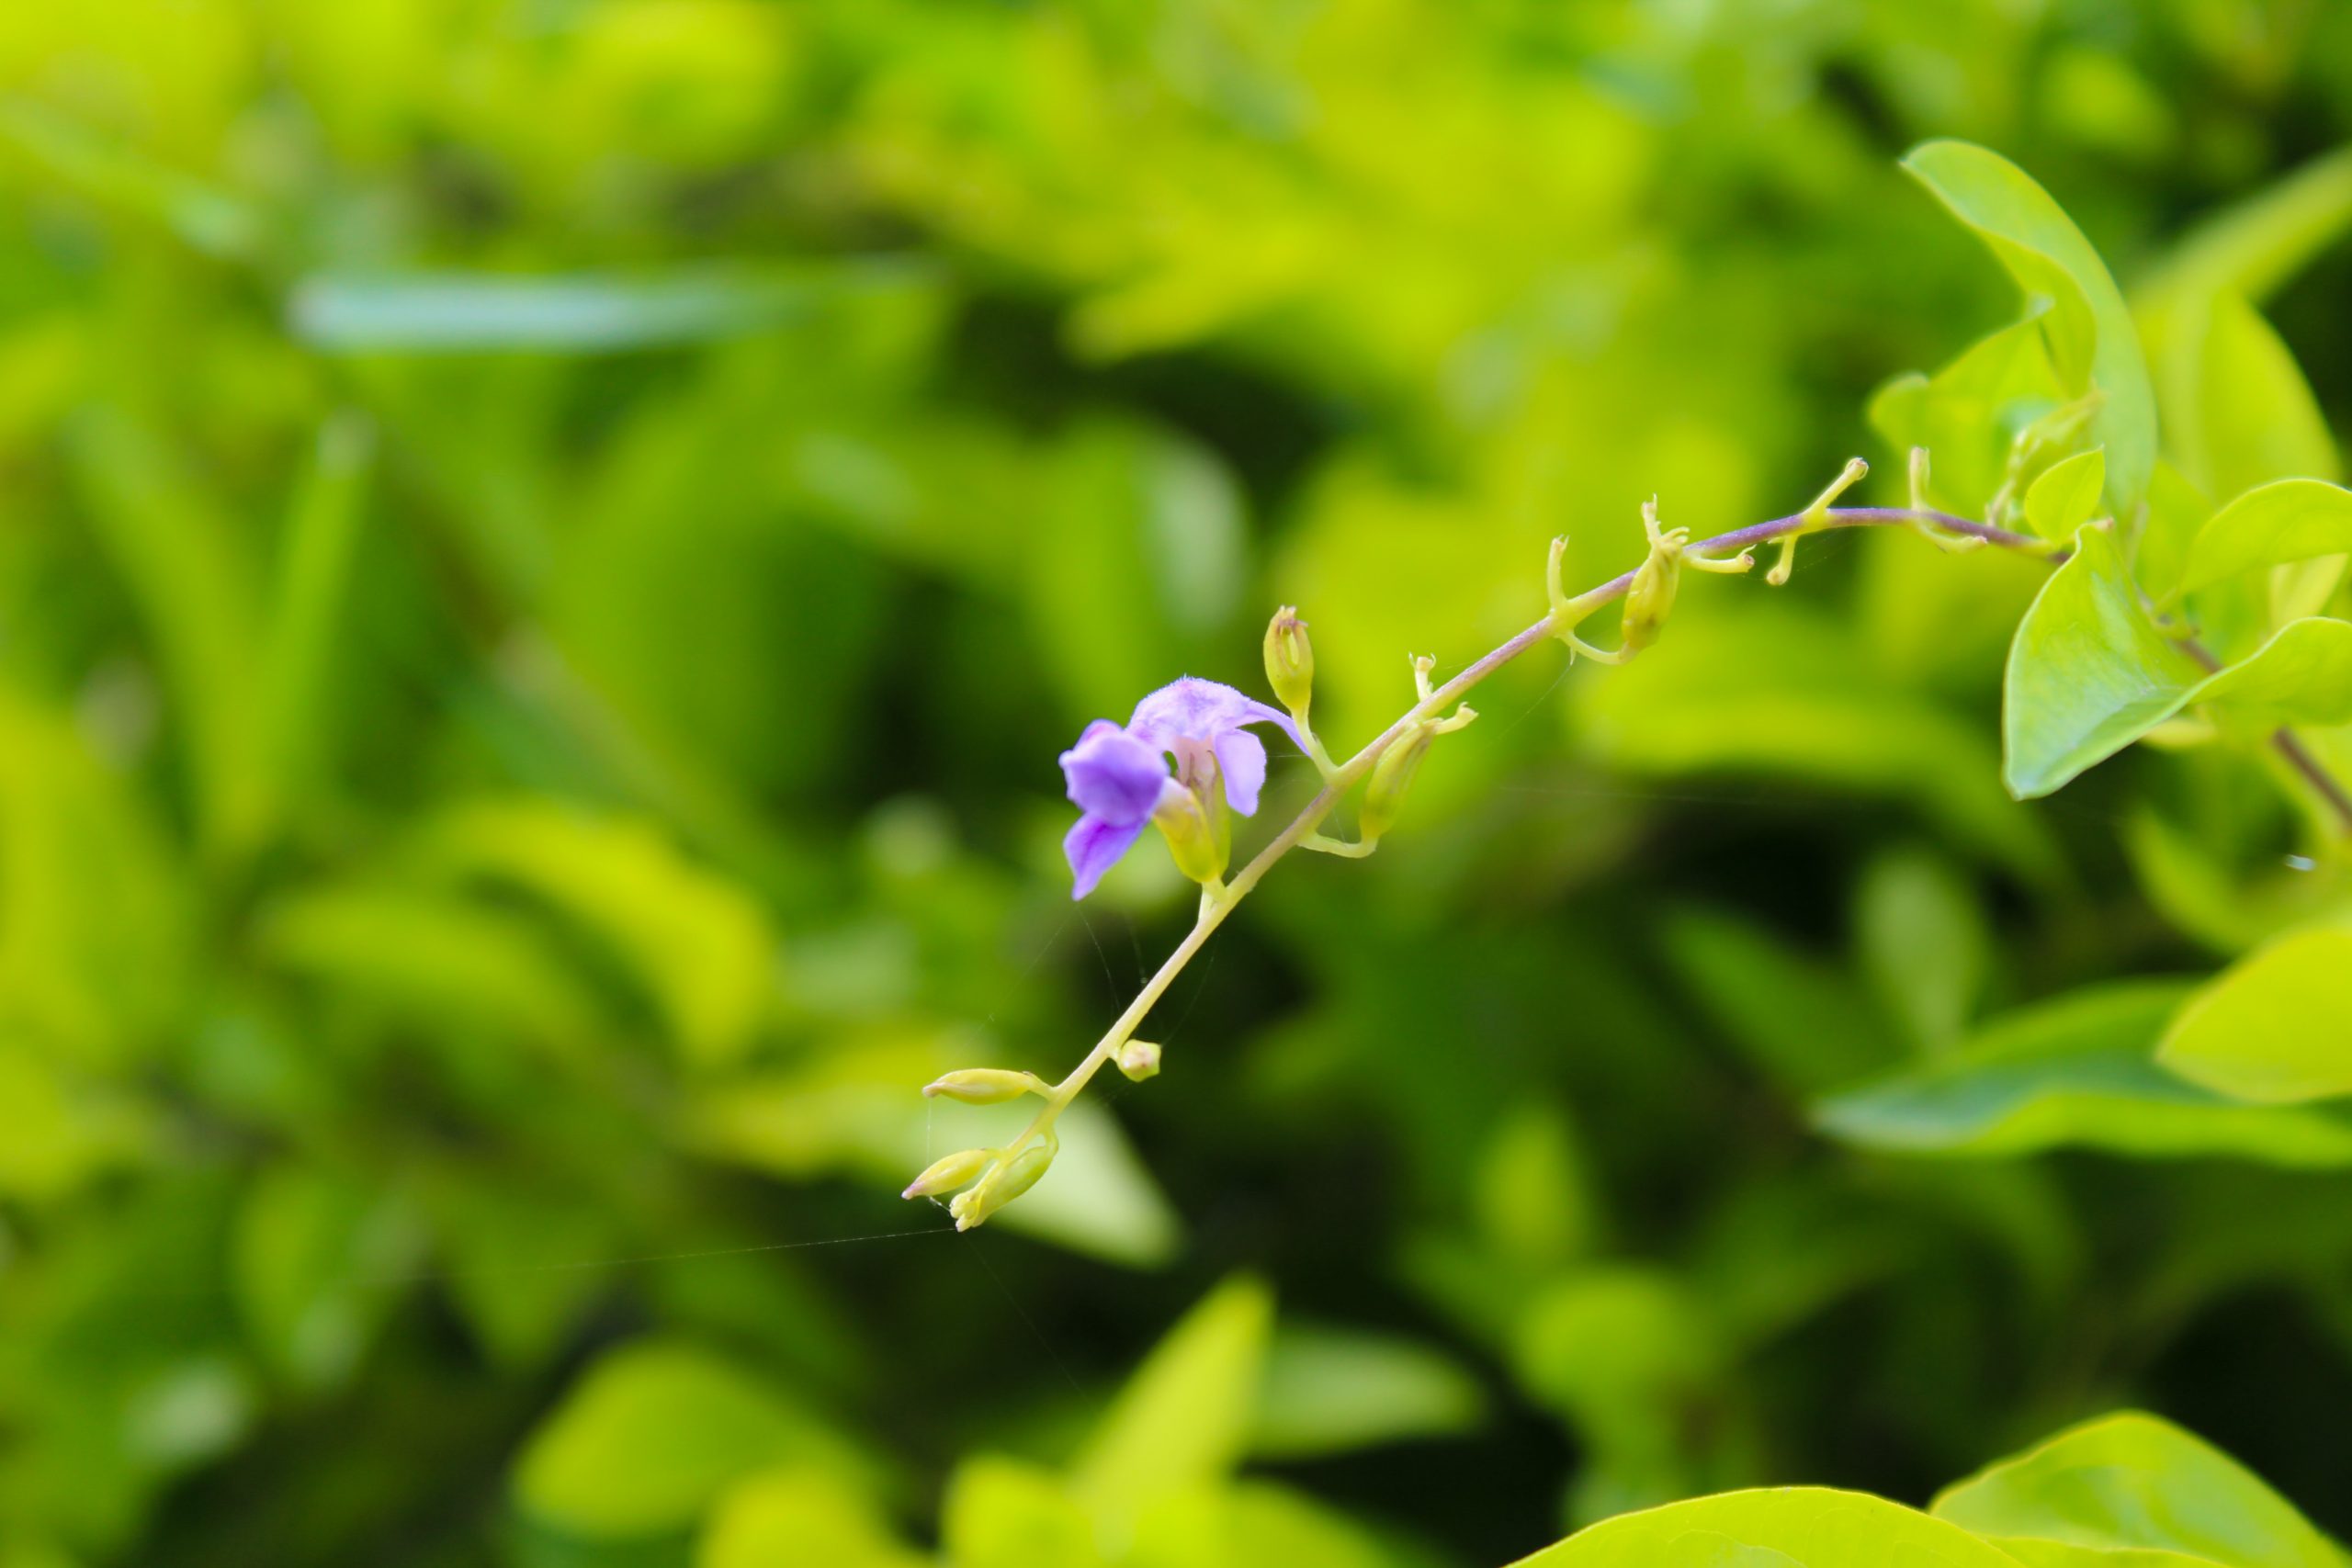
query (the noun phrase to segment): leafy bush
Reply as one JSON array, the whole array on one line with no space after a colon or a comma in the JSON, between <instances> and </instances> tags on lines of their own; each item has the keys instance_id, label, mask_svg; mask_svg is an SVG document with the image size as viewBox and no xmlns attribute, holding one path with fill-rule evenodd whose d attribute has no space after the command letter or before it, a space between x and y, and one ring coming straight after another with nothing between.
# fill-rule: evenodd
<instances>
[{"instance_id":1,"label":"leafy bush","mask_svg":"<svg viewBox=\"0 0 2352 1568\"><path fill-rule=\"evenodd\" d=\"M0 17L0 1562L662 1564L1467 1564L1607 1562L2337 1563L2347 1314L2352 772L2351 513L2326 412L2343 400L2348 17L2292 6L1598 6L540 0L114 1ZM1376 857L1286 865L1168 987L1135 1075L1069 1100L1049 1172L967 1235L895 1190L951 1149L1010 1147L1021 1111L918 1096L954 1068L1064 1072L1184 936L1199 892L1149 843L1070 906L1054 754L1184 671L1260 693L1258 617L1289 602L1313 625L1313 733L1424 743L1372 786ZM1433 745L1444 677L1519 634L1474 727ZM1568 589L1641 565L1620 635L1591 596L1545 616L1545 542ZM1318 764L1277 743L1261 822L1317 810ZM1877 474L1804 507L1865 429ZM1756 581L1676 571L1752 542ZM1623 668L1560 671L1570 625Z\"/></svg>"}]
</instances>

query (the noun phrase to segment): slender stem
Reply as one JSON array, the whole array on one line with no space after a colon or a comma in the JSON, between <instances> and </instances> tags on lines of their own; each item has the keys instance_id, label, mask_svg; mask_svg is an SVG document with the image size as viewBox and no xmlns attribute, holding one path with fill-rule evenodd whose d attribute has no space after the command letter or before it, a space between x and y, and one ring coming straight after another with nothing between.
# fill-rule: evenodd
<instances>
[{"instance_id":1,"label":"slender stem","mask_svg":"<svg viewBox=\"0 0 2352 1568\"><path fill-rule=\"evenodd\" d=\"M1047 1134L1060 1113L1129 1040L1166 990L1236 906L1251 892L1273 864L1312 835L1349 789L1395 744L1499 670L1557 635L1549 614L1478 659L1420 701L1345 761L1332 766L1317 741L1314 754L1325 784L1290 822L1223 886L1206 895L1195 924L1076 1068L1047 1093L1046 1106L1001 1156L1007 1161L1033 1138ZM1932 509L1852 507L1804 512L1758 523L1686 546L1689 552L1730 557L1748 547L1801 534L1860 526L1932 526L2059 563L2070 553L2026 535ZM2352 798L2289 731L2280 728L2272 738L2274 746L2313 786L2352 829ZM1626 595L1637 574L1631 570L1578 595L1570 603L1580 615ZM2218 670L2211 654L2189 639L2183 643L2193 657Z\"/></svg>"}]
</instances>

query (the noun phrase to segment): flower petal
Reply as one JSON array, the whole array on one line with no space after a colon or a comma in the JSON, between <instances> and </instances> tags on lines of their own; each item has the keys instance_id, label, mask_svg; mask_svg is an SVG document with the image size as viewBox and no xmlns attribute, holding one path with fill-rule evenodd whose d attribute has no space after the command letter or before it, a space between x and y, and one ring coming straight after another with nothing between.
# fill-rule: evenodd
<instances>
[{"instance_id":1,"label":"flower petal","mask_svg":"<svg viewBox=\"0 0 2352 1568\"><path fill-rule=\"evenodd\" d=\"M1181 738L1214 742L1216 738L1247 724L1272 723L1295 741L1298 739L1290 718L1279 710L1250 698L1238 690L1214 681L1186 676L1149 694L1139 703L1126 728L1127 734L1166 751Z\"/></svg>"},{"instance_id":2,"label":"flower petal","mask_svg":"<svg viewBox=\"0 0 2352 1568\"><path fill-rule=\"evenodd\" d=\"M1109 720L1098 720L1090 725L1074 746L1058 759L1066 776L1068 797L1087 814L1124 827L1140 824L1150 813L1170 773L1159 749L1129 735Z\"/></svg>"},{"instance_id":3,"label":"flower petal","mask_svg":"<svg viewBox=\"0 0 2352 1568\"><path fill-rule=\"evenodd\" d=\"M1081 899L1094 889L1104 874L1123 856L1143 832L1143 820L1125 825L1115 824L1091 814L1082 816L1065 838L1064 850L1074 877L1073 899Z\"/></svg>"},{"instance_id":4,"label":"flower petal","mask_svg":"<svg viewBox=\"0 0 2352 1568\"><path fill-rule=\"evenodd\" d=\"M1265 747L1254 735L1238 728L1227 731L1216 739L1214 748L1227 803L1233 810L1245 817L1254 815L1267 772L1268 761Z\"/></svg>"}]
</instances>

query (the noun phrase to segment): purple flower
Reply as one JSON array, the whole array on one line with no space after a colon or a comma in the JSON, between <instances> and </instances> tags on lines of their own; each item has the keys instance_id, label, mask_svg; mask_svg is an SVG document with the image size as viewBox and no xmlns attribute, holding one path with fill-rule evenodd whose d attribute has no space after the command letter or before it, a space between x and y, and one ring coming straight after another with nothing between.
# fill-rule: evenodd
<instances>
[{"instance_id":1,"label":"purple flower","mask_svg":"<svg viewBox=\"0 0 2352 1568\"><path fill-rule=\"evenodd\" d=\"M1074 879L1074 897L1082 899L1136 840L1167 791L1194 788L1214 771L1227 805L1243 816L1254 815L1268 767L1264 745L1243 727L1269 723L1297 739L1288 716L1219 682L1185 676L1143 699L1124 728L1107 720L1092 721L1060 760L1070 799L1083 813L1064 841Z\"/></svg>"}]
</instances>

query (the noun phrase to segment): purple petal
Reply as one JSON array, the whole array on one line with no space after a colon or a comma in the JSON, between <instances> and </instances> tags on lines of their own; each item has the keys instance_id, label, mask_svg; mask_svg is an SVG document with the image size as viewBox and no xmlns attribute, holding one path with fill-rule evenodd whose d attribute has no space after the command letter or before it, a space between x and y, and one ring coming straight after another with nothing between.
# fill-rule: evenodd
<instances>
[{"instance_id":1,"label":"purple petal","mask_svg":"<svg viewBox=\"0 0 2352 1568\"><path fill-rule=\"evenodd\" d=\"M1066 776L1068 797L1088 814L1125 827L1138 824L1149 816L1170 771L1159 749L1125 732L1109 720L1097 720L1089 726L1074 747L1058 759Z\"/></svg>"},{"instance_id":2,"label":"purple petal","mask_svg":"<svg viewBox=\"0 0 2352 1568\"><path fill-rule=\"evenodd\" d=\"M1091 814L1082 816L1065 837L1064 850L1074 877L1073 899L1081 899L1093 890L1104 874L1127 852L1143 831L1142 820L1127 825L1114 824Z\"/></svg>"},{"instance_id":3,"label":"purple petal","mask_svg":"<svg viewBox=\"0 0 2352 1568\"><path fill-rule=\"evenodd\" d=\"M1233 810L1246 817L1255 814L1267 771L1267 751L1258 738L1239 728L1227 731L1216 739L1214 747L1227 800Z\"/></svg>"},{"instance_id":4,"label":"purple petal","mask_svg":"<svg viewBox=\"0 0 2352 1568\"><path fill-rule=\"evenodd\" d=\"M1248 697L1238 690L1213 681L1186 676L1147 696L1139 703L1126 728L1129 735L1163 750L1171 750L1179 738L1211 741L1245 725L1271 722L1296 741L1297 736L1289 717L1279 710Z\"/></svg>"}]
</instances>

